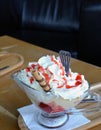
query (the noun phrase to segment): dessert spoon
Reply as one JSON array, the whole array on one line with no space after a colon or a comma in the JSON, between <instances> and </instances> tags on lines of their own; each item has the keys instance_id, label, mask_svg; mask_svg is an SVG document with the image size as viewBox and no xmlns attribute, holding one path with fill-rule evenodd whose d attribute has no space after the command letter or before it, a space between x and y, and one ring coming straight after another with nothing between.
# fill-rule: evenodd
<instances>
[{"instance_id":1,"label":"dessert spoon","mask_svg":"<svg viewBox=\"0 0 101 130\"><path fill-rule=\"evenodd\" d=\"M59 54L60 58L62 63L65 68L66 73L67 77L68 75L70 64L71 53L69 51L61 50L60 49Z\"/></svg>"}]
</instances>

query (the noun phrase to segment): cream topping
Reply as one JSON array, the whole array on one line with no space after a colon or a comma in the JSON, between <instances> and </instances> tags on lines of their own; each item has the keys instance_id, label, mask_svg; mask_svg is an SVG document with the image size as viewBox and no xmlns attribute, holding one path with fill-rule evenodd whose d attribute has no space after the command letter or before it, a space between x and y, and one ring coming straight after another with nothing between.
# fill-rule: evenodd
<instances>
[{"instance_id":1,"label":"cream topping","mask_svg":"<svg viewBox=\"0 0 101 130\"><path fill-rule=\"evenodd\" d=\"M86 81L84 75L82 75L76 72L72 72L70 68L69 71L68 76L66 76L65 68L63 66L59 57L55 57L53 54L53 56L47 55L48 56L44 56L39 59L38 62L30 62L27 68L21 71L20 75L19 75L20 80L21 80L25 83L38 90L43 91L41 86L40 85L34 78L32 74L32 71L36 69L37 69L40 74L50 87L51 88L49 92L49 93L54 95L58 97L59 96L60 96L65 99L69 99L71 100L77 97L80 97L87 89L88 91L89 86L87 80Z\"/></svg>"}]
</instances>

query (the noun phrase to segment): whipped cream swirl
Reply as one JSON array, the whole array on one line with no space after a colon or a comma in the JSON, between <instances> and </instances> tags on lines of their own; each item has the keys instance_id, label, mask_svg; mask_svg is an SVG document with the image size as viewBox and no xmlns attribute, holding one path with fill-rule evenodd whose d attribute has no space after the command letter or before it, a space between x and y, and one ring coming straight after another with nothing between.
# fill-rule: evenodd
<instances>
[{"instance_id":1,"label":"whipped cream swirl","mask_svg":"<svg viewBox=\"0 0 101 130\"><path fill-rule=\"evenodd\" d=\"M22 72L19 75L19 79L25 83L29 85L30 85L30 87L34 88L42 92L44 91L40 85L37 80L36 81L32 74L33 70L35 70L37 69L39 73L46 82L50 87L50 91L48 92L49 94L62 97L63 99L67 99L71 100L76 98L82 96L89 87L87 80L86 81L84 75L80 74L76 72L72 72L70 67L68 75L67 77L66 74L64 66L63 66L59 57L55 57L54 55L50 56L51 55L47 55L42 57L36 62L29 62L28 67L25 69L20 71Z\"/></svg>"}]
</instances>

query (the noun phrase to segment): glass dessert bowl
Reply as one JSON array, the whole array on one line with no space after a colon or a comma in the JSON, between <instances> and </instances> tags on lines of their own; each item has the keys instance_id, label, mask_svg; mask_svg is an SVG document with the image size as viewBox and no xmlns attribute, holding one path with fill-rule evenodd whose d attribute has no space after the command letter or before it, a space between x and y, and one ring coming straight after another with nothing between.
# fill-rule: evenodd
<instances>
[{"instance_id":1,"label":"glass dessert bowl","mask_svg":"<svg viewBox=\"0 0 101 130\"><path fill-rule=\"evenodd\" d=\"M89 100L89 102L91 97L93 101L101 102L101 99L99 99L99 95L93 94L90 93L90 88L89 84L85 79L83 75L76 73L70 71L72 70L69 70L68 77L66 74L64 68L61 63L60 59L57 59L53 56L44 56L46 57L42 57L38 62L29 63L28 67L13 74L12 77L18 85L27 95L31 101L32 103L36 105L39 111L39 113L37 119L39 123L40 124L46 127L50 127L52 128L61 126L67 122L69 117L69 113L74 112L70 110L79 104L83 101L84 102L88 100ZM80 111L86 111L84 110L86 109L82 110ZM89 99L86 98L89 96ZM86 99L85 101L83 100Z\"/></svg>"},{"instance_id":2,"label":"glass dessert bowl","mask_svg":"<svg viewBox=\"0 0 101 130\"><path fill-rule=\"evenodd\" d=\"M17 72L13 74L12 77L21 88L27 95L33 104L35 104L39 110L40 111L38 117L38 122L42 125L48 127L58 127L64 124L68 119L68 114L67 114L69 109L76 106L77 105L86 97L88 96L89 92L89 87L88 90L84 92L84 94L79 97L76 98L72 100L64 99L60 96L56 96L52 94L49 93L51 92L46 92L37 90L31 87L20 80L19 79L17 76L20 72Z\"/></svg>"}]
</instances>

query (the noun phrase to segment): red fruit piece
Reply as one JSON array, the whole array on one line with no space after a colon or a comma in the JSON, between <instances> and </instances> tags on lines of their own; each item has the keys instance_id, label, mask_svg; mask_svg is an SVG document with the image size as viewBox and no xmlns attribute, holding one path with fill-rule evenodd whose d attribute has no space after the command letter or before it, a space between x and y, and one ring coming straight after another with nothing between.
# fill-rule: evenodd
<instances>
[{"instance_id":1,"label":"red fruit piece","mask_svg":"<svg viewBox=\"0 0 101 130\"><path fill-rule=\"evenodd\" d=\"M54 113L64 111L64 108L62 106L58 105L54 102L50 102L52 103L49 103L49 105L52 109L52 111L50 112Z\"/></svg>"},{"instance_id":2,"label":"red fruit piece","mask_svg":"<svg viewBox=\"0 0 101 130\"><path fill-rule=\"evenodd\" d=\"M49 113L52 111L52 108L48 105L42 102L40 102L39 107L43 110Z\"/></svg>"}]
</instances>

